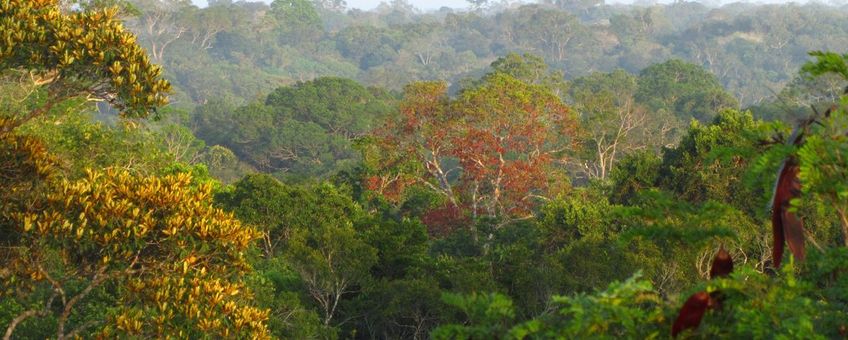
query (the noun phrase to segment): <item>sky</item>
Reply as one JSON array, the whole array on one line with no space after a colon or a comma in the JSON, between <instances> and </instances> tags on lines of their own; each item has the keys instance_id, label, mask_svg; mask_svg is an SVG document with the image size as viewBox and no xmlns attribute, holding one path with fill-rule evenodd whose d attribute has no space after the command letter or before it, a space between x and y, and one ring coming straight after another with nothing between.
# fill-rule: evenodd
<instances>
[{"instance_id":1,"label":"sky","mask_svg":"<svg viewBox=\"0 0 848 340\"><path fill-rule=\"evenodd\" d=\"M468 7L468 3L464 0L409 0L416 7L422 9L437 9L443 7L448 7L461 8ZM369 9L375 8L376 6L380 4L381 0L347 0L348 6L352 8Z\"/></svg>"},{"instance_id":2,"label":"sky","mask_svg":"<svg viewBox=\"0 0 848 340\"><path fill-rule=\"evenodd\" d=\"M469 3L464 0L409 0L414 6L420 9L427 10L438 9L442 7L463 8L467 8ZM365 10L373 9L382 2L387 0L346 0L349 8L357 8ZM793 1L798 2L806 2L806 0L743 0L741 1L756 3L781 3ZM630 3L634 0L607 0L606 3L610 4L617 3ZM197 6L206 6L206 0L192 0ZM724 3L738 1L740 0L726 0L718 2ZM664 3L670 2L674 0L660 0L657 2ZM273 0L261 0L260 1L270 2ZM828 1L822 0L826 3Z\"/></svg>"},{"instance_id":3,"label":"sky","mask_svg":"<svg viewBox=\"0 0 848 340\"><path fill-rule=\"evenodd\" d=\"M427 10L428 9L437 9L444 6L456 8L464 8L468 7L468 3L464 0L410 0L409 2L418 8ZM366 10L375 8L377 6L384 0L346 0L349 8L357 8ZM206 0L192 0L195 5L202 6L206 6ZM273 0L262 0L261 1L270 2Z\"/></svg>"}]
</instances>

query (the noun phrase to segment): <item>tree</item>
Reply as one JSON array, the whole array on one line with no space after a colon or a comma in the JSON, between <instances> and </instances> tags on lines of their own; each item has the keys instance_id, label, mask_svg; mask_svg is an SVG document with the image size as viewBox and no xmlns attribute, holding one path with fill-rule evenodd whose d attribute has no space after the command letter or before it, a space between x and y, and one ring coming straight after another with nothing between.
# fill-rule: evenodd
<instances>
[{"instance_id":1,"label":"tree","mask_svg":"<svg viewBox=\"0 0 848 340\"><path fill-rule=\"evenodd\" d=\"M161 68L150 63L146 54L135 42L135 36L124 30L114 8L85 12L62 13L58 0L32 2L15 0L0 3L0 36L6 36L6 42L0 54L0 70L29 74L35 85L31 94L40 99L40 105L16 119L16 123L6 126L7 131L49 111L58 103L70 98L79 97L108 102L120 110L126 117L145 117L158 106L166 104L170 84L161 77Z\"/></svg>"},{"instance_id":2,"label":"tree","mask_svg":"<svg viewBox=\"0 0 848 340\"><path fill-rule=\"evenodd\" d=\"M189 133L172 125L175 138L179 138L184 145L176 145L177 140L170 138L161 138L164 130L152 131L152 127L142 122L130 121L116 121L114 125L100 121L96 121L90 107L80 99L66 101L54 106L55 111L17 129L15 134L40 141L57 162L54 170L69 178L78 178L85 175L86 170L111 167L118 167L140 174L160 174L162 169L179 160L177 153L185 152L185 156L203 147L196 144L197 140Z\"/></svg>"},{"instance_id":3,"label":"tree","mask_svg":"<svg viewBox=\"0 0 848 340\"><path fill-rule=\"evenodd\" d=\"M155 136L160 139L165 152L173 158L173 162L181 162L189 164L195 164L199 162L202 152L206 146L204 142L196 138L190 129L178 123L172 122L163 124L155 128Z\"/></svg>"},{"instance_id":4,"label":"tree","mask_svg":"<svg viewBox=\"0 0 848 340\"><path fill-rule=\"evenodd\" d=\"M499 58L490 65L493 73L502 73L507 74L517 79L530 84L541 85L546 87L558 96L563 96L568 86L565 82L563 72L550 70L544 59L536 55L526 53L522 55L514 53L509 53L506 56Z\"/></svg>"},{"instance_id":5,"label":"tree","mask_svg":"<svg viewBox=\"0 0 848 340\"><path fill-rule=\"evenodd\" d=\"M211 189L207 184L193 190L190 176L185 174L163 177L137 177L121 171L91 172L83 179L76 181L64 180L48 193L38 207L12 213L20 243L13 250L2 282L3 292L18 291L13 299L29 309L18 314L5 330L7 339L24 320L34 317L55 319L55 337L62 339L84 334L107 336L163 336L180 334L267 337L267 312L250 306L250 293L236 277L249 270L244 253L258 236L255 230L242 225L230 215L211 206ZM116 286L109 309L83 314L79 311L108 286ZM86 329L95 326L100 330L93 332Z\"/></svg>"},{"instance_id":6,"label":"tree","mask_svg":"<svg viewBox=\"0 0 848 340\"><path fill-rule=\"evenodd\" d=\"M837 102L848 84L844 78L835 74L823 74L813 78L798 75L791 81L772 99L748 108L753 111L756 117L767 120L791 121L801 119L808 114L810 107L816 107L823 112L827 107Z\"/></svg>"},{"instance_id":7,"label":"tree","mask_svg":"<svg viewBox=\"0 0 848 340\"><path fill-rule=\"evenodd\" d=\"M285 243L294 228L305 227L297 224L293 216L296 212L292 209L296 204L295 199L299 196L297 192L270 176L262 174L258 175L249 175L235 183L231 191L220 193L216 200L222 203L224 207L233 212L239 220L254 226L262 232L262 241L261 248L266 258L271 258L278 254L280 245Z\"/></svg>"},{"instance_id":8,"label":"tree","mask_svg":"<svg viewBox=\"0 0 848 340\"><path fill-rule=\"evenodd\" d=\"M455 207L461 206L448 176L456 169L445 167L444 160L450 156L450 142L447 137L453 120L453 115L445 110L450 100L446 97L447 85L439 82L422 82L406 85L404 93L404 97L399 107L400 115L386 122L386 126L375 132L375 138L367 140L360 147L363 151L365 164L376 173L367 180L366 187L390 199L396 199L409 183L420 182L441 195Z\"/></svg>"},{"instance_id":9,"label":"tree","mask_svg":"<svg viewBox=\"0 0 848 340\"><path fill-rule=\"evenodd\" d=\"M12 232L15 223L10 218L12 214L30 204L33 192L38 192L43 187L46 180L55 176L56 158L47 153L46 148L42 142L35 138L15 134L3 131L12 129L16 122L0 115L0 184L4 189L0 196L0 202L4 203L0 209L0 239L0 245L14 244L18 241Z\"/></svg>"},{"instance_id":10,"label":"tree","mask_svg":"<svg viewBox=\"0 0 848 340\"><path fill-rule=\"evenodd\" d=\"M641 150L657 150L664 145L666 129L662 127L650 130L647 125L660 123L656 120L648 122L649 114L645 108L636 103L634 96L637 88L637 79L622 70L618 70L608 74L597 73L577 79L570 85L569 94L575 104L575 109L580 113L583 127L586 134L584 145L586 155L584 159L580 159L579 170L588 178L606 179L620 157Z\"/></svg>"},{"instance_id":11,"label":"tree","mask_svg":"<svg viewBox=\"0 0 848 340\"><path fill-rule=\"evenodd\" d=\"M181 21L180 15L182 11L191 6L191 2L187 0L141 0L137 2L142 14L138 20L139 28L139 32L150 45L150 50L152 58L157 62L163 62L165 57L165 53L169 46L181 38L188 30L185 23Z\"/></svg>"},{"instance_id":12,"label":"tree","mask_svg":"<svg viewBox=\"0 0 848 340\"><path fill-rule=\"evenodd\" d=\"M237 156L230 150L225 147L219 145L215 145L206 149L201 156L201 162L208 168L211 175L223 183L228 184L242 178L245 174L253 171L250 167L245 164L240 162Z\"/></svg>"},{"instance_id":13,"label":"tree","mask_svg":"<svg viewBox=\"0 0 848 340\"><path fill-rule=\"evenodd\" d=\"M397 57L397 51L400 47L399 39L394 35L392 31L372 26L360 25L355 25L342 29L335 37L336 47L342 55L353 60L360 68L364 70L394 61Z\"/></svg>"},{"instance_id":14,"label":"tree","mask_svg":"<svg viewBox=\"0 0 848 340\"><path fill-rule=\"evenodd\" d=\"M662 300L649 281L642 279L638 273L625 281L610 283L606 289L590 294L578 294L571 296L552 296L551 301L558 307L554 313L542 316L519 325L510 330L510 334L519 338L536 336L543 337L551 337L562 336L574 338L588 338L602 336L623 336L652 337L663 320Z\"/></svg>"},{"instance_id":15,"label":"tree","mask_svg":"<svg viewBox=\"0 0 848 340\"><path fill-rule=\"evenodd\" d=\"M344 11L347 6L347 2L344 0L312 0L316 7L332 11L340 11L338 12Z\"/></svg>"},{"instance_id":16,"label":"tree","mask_svg":"<svg viewBox=\"0 0 848 340\"><path fill-rule=\"evenodd\" d=\"M660 156L650 152L643 151L634 153L624 157L619 161L617 166L610 171L611 189L609 197L612 202L624 204L630 203L635 199L639 192L655 187L660 175L658 175L662 160Z\"/></svg>"},{"instance_id":17,"label":"tree","mask_svg":"<svg viewBox=\"0 0 848 340\"><path fill-rule=\"evenodd\" d=\"M360 207L347 196L329 184L321 184L313 187L286 185L267 175L250 175L236 183L232 191L222 193L216 198L220 203L248 223L255 226L263 234L261 247L267 264L282 260L299 276L307 295L317 304L322 316L322 323L329 327L338 313L339 304L344 297L356 291L369 277L369 271L377 262L376 249L372 247L354 227L364 216Z\"/></svg>"},{"instance_id":18,"label":"tree","mask_svg":"<svg viewBox=\"0 0 848 340\"><path fill-rule=\"evenodd\" d=\"M724 202L740 208L756 217L762 206L758 201L752 201L752 197L763 197L762 188L742 185L746 172L752 164L751 160L766 148L760 142L768 139L769 131L778 127L753 118L752 113L733 110L727 110L722 112L708 125L693 121L677 147L665 151L663 155L663 164L659 170L659 186L670 191L691 202L702 202L713 200Z\"/></svg>"},{"instance_id":19,"label":"tree","mask_svg":"<svg viewBox=\"0 0 848 340\"><path fill-rule=\"evenodd\" d=\"M208 143L222 145L231 149L246 162L263 171L284 172L289 179L301 180L311 176L327 176L337 171L352 168L358 160L358 155L352 148L353 142L369 133L394 106L394 98L384 90L375 88L366 88L349 79L327 77L278 88L268 95L264 103L252 103L236 108L227 101L215 100L196 109L194 120L196 133Z\"/></svg>"},{"instance_id":20,"label":"tree","mask_svg":"<svg viewBox=\"0 0 848 340\"><path fill-rule=\"evenodd\" d=\"M491 216L517 216L527 212L534 193L541 193L547 186L549 166L571 146L569 139L575 126L572 116L567 107L554 95L545 88L526 84L507 75L496 73L487 78L483 86L464 91L453 105L458 115L452 142L452 153L459 161L473 214L482 213Z\"/></svg>"},{"instance_id":21,"label":"tree","mask_svg":"<svg viewBox=\"0 0 848 340\"><path fill-rule=\"evenodd\" d=\"M201 49L207 50L212 48L218 34L223 31L231 29L236 24L233 22L239 18L232 14L233 11L240 14L234 6L217 5L215 6L209 6L203 9L187 11L183 16L180 21L187 25L186 29L189 34L191 39L191 43Z\"/></svg>"},{"instance_id":22,"label":"tree","mask_svg":"<svg viewBox=\"0 0 848 340\"><path fill-rule=\"evenodd\" d=\"M279 24L278 29L281 36L281 41L291 43L297 43L310 42L319 37L323 30L320 17L313 4L310 0L274 0L271 4L271 13Z\"/></svg>"},{"instance_id":23,"label":"tree","mask_svg":"<svg viewBox=\"0 0 848 340\"><path fill-rule=\"evenodd\" d=\"M461 311L467 319L463 324L446 324L435 329L432 334L433 339L473 339L478 340L502 337L509 334L509 330L515 323L515 311L512 301L507 297L499 293L483 294L473 294L465 295L445 293L441 297L445 303Z\"/></svg>"},{"instance_id":24,"label":"tree","mask_svg":"<svg viewBox=\"0 0 848 340\"><path fill-rule=\"evenodd\" d=\"M376 126L378 120L384 117L391 108L390 97L380 89L369 89L352 80L334 77L324 77L306 82L300 82L290 86L278 88L268 95L265 103L275 109L279 125L283 125L290 119L314 123L331 134L337 135L350 141L362 137Z\"/></svg>"},{"instance_id":25,"label":"tree","mask_svg":"<svg viewBox=\"0 0 848 340\"><path fill-rule=\"evenodd\" d=\"M553 2L559 7L575 13L582 12L587 14L591 8L600 6L605 4L603 0L545 0L545 2Z\"/></svg>"},{"instance_id":26,"label":"tree","mask_svg":"<svg viewBox=\"0 0 848 340\"><path fill-rule=\"evenodd\" d=\"M369 270L377 261L376 250L365 242L358 236L353 224L355 216L339 210L342 214L313 215L312 223L305 227L294 230L287 242L284 257L299 275L305 286L308 295L312 297L322 312L324 325L329 326L336 315L339 303L345 295L354 293L359 285L365 284L369 278ZM343 197L331 186L325 185L318 188L314 194L327 200L319 204L335 208L336 203L344 203L349 200Z\"/></svg>"},{"instance_id":27,"label":"tree","mask_svg":"<svg viewBox=\"0 0 848 340\"><path fill-rule=\"evenodd\" d=\"M625 281L611 283L607 289L591 294L580 294L573 296L553 296L550 302L556 305L555 311L524 322L516 322L513 304L510 299L500 294L444 295L443 300L462 311L467 317L467 322L441 325L432 333L434 339L454 339L459 338L478 339L501 338L511 339L564 337L577 338L603 337L611 335L648 337L655 336L656 330L662 324L664 311L662 300L649 281L642 279L638 274Z\"/></svg>"},{"instance_id":28,"label":"tree","mask_svg":"<svg viewBox=\"0 0 848 340\"><path fill-rule=\"evenodd\" d=\"M567 107L545 87L528 84L502 73L492 73L479 86L463 90L456 100L448 99L443 83L419 83L408 86L399 117L379 134L378 144L387 150L383 155L397 155L403 158L384 164L383 169L411 166L419 172L406 173L419 183L440 194L455 207L467 210L473 216L489 216L507 221L517 217L527 217L534 202L534 195L542 195L549 184L549 173L554 163L562 160L564 152L571 147L575 123ZM375 179L372 188L384 187L403 178L385 174Z\"/></svg>"},{"instance_id":29,"label":"tree","mask_svg":"<svg viewBox=\"0 0 848 340\"><path fill-rule=\"evenodd\" d=\"M489 1L490 0L466 0L469 4L470 7L474 10L479 10L483 8L488 5Z\"/></svg>"},{"instance_id":30,"label":"tree","mask_svg":"<svg viewBox=\"0 0 848 340\"><path fill-rule=\"evenodd\" d=\"M519 45L525 41L536 44L537 48L545 53L547 59L562 63L568 55L570 43L584 32L584 28L575 16L563 11L550 10L539 6L522 6L516 14L522 21L516 25L515 39L519 40Z\"/></svg>"},{"instance_id":31,"label":"tree","mask_svg":"<svg viewBox=\"0 0 848 340\"><path fill-rule=\"evenodd\" d=\"M272 258L282 254L292 234L329 221L358 221L362 216L362 211L351 199L327 185L321 185L317 187L284 184L270 175L262 174L253 174L244 177L233 185L230 190L217 194L216 200L243 221L256 227L263 235L262 249L266 258Z\"/></svg>"},{"instance_id":32,"label":"tree","mask_svg":"<svg viewBox=\"0 0 848 340\"><path fill-rule=\"evenodd\" d=\"M722 88L716 77L697 65L691 64L676 59L660 64L653 65L643 70L639 76L639 86L635 96L637 101L646 105L653 111L665 110L686 121L693 118L706 122L723 109L735 108L739 105L736 100Z\"/></svg>"},{"instance_id":33,"label":"tree","mask_svg":"<svg viewBox=\"0 0 848 340\"><path fill-rule=\"evenodd\" d=\"M837 213L844 246L848 247L848 183L848 157L848 134L845 130L848 119L848 94L844 94L837 105L833 106L824 117L820 119L820 128L814 130L812 135L805 138L803 144L797 151L800 165L798 175L803 193L823 202ZM806 64L802 70L809 78L826 74L835 74L848 81L848 54L841 55L831 52L812 52L812 56L816 57L816 61Z\"/></svg>"}]
</instances>

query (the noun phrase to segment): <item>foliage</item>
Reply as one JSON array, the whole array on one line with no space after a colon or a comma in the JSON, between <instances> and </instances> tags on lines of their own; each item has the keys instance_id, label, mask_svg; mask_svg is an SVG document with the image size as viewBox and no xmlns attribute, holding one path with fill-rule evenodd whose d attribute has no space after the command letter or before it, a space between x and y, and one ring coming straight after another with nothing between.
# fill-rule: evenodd
<instances>
[{"instance_id":1,"label":"foliage","mask_svg":"<svg viewBox=\"0 0 848 340\"><path fill-rule=\"evenodd\" d=\"M536 4L472 1L472 11L419 11L404 0L386 2L373 11L346 10L344 1L278 0L269 4L218 0L201 9L187 0L49 0L0 2L0 221L0 320L7 338L169 337L178 338L664 338L686 297L695 292L715 303L699 326L683 336L713 338L840 338L846 331L846 176L845 54L817 51L797 75L796 68L811 58L805 51L845 45L845 9L821 4L704 6L696 3L610 6L592 1L541 1ZM804 220L809 257L774 271L766 208L776 172L787 158L799 164L801 189L789 208ZM713 278L708 264L718 248L726 250L737 269L730 277ZM810 116L809 105L821 112L796 128L797 145L785 141L790 125L777 120ZM169 107L160 108L169 87L163 77L176 84ZM151 122L139 119L151 112L164 119ZM166 65L164 73L148 60Z\"/></svg>"},{"instance_id":2,"label":"foliage","mask_svg":"<svg viewBox=\"0 0 848 340\"><path fill-rule=\"evenodd\" d=\"M557 311L517 325L513 320L514 315L511 300L499 294L461 296L447 294L444 298L448 303L461 309L468 317L469 325L452 324L439 327L433 333L433 337L439 339L465 339L506 338L513 339L536 338L573 338L625 336L634 336L642 338L655 338L660 335L656 328L663 323L662 300L649 283L637 275L624 282L612 283L606 290L590 294L582 294L571 297L555 296L551 299Z\"/></svg>"},{"instance_id":3,"label":"foliage","mask_svg":"<svg viewBox=\"0 0 848 340\"><path fill-rule=\"evenodd\" d=\"M751 158L766 149L759 143L768 139L768 135L773 131L774 126L755 119L750 112L742 112L734 110L721 111L709 126L694 121L677 147L664 153L662 166L660 170L660 186L676 193L687 200L695 202L703 202L711 199L731 203L752 213L766 204L750 201L749 197L759 197L763 194L748 191L746 187L740 184Z\"/></svg>"},{"instance_id":4,"label":"foliage","mask_svg":"<svg viewBox=\"0 0 848 340\"><path fill-rule=\"evenodd\" d=\"M807 138L803 146L798 149L797 154L801 164L800 168L799 177L802 183L802 191L812 200L816 200L825 204L837 214L841 228L843 244L848 246L848 185L848 176L846 158L848 154L848 137L844 132L848 127L848 123L845 108L831 112L830 117L825 118L821 129Z\"/></svg>"},{"instance_id":5,"label":"foliage","mask_svg":"<svg viewBox=\"0 0 848 340\"><path fill-rule=\"evenodd\" d=\"M267 336L267 312L250 306L250 293L236 277L250 269L243 253L257 237L256 231L243 226L230 215L211 207L209 186L191 189L191 178L185 174L163 177L135 177L124 171L89 172L86 178L76 181L63 180L49 193L38 209L13 213L13 218L20 238L3 281L5 294L31 307L28 317L55 315L56 335L61 338L82 332L90 334L85 328L98 325L96 333L106 336L121 334L143 336L187 334L201 334ZM92 292L108 286L115 287L112 305L103 314L75 315ZM58 312L52 306L60 300Z\"/></svg>"},{"instance_id":6,"label":"foliage","mask_svg":"<svg viewBox=\"0 0 848 340\"><path fill-rule=\"evenodd\" d=\"M466 296L453 294L445 294L442 298L447 304L455 307L464 313L470 326L460 325L447 325L441 326L435 330L431 336L435 339L486 339L499 337L507 332L514 321L515 313L511 301L506 297L496 293L490 294L474 294Z\"/></svg>"},{"instance_id":7,"label":"foliage","mask_svg":"<svg viewBox=\"0 0 848 340\"><path fill-rule=\"evenodd\" d=\"M659 336L658 326L663 323L663 313L661 300L648 281L641 279L638 274L626 281L613 283L605 290L590 295L582 294L572 297L561 297L555 296L551 299L558 308L556 312L551 315L532 320L511 330L510 334L517 338L532 337L599 337L632 336L644 338L654 338Z\"/></svg>"},{"instance_id":8,"label":"foliage","mask_svg":"<svg viewBox=\"0 0 848 340\"><path fill-rule=\"evenodd\" d=\"M289 240L285 254L285 258L300 275L309 294L315 301L323 313L323 321L325 325L329 325L335 315L339 302L344 295L353 292L356 286L364 284L369 277L369 271L377 260L375 249L357 237L355 230L350 222L342 221L328 221L312 226L307 229L295 231Z\"/></svg>"},{"instance_id":9,"label":"foliage","mask_svg":"<svg viewBox=\"0 0 848 340\"><path fill-rule=\"evenodd\" d=\"M287 263L279 258L275 258L267 261L258 262L254 272L245 277L245 282L254 294L254 300L258 307L269 310L268 327L272 337L285 338L313 339L317 338L332 339L336 334L335 329L324 327L318 312L303 302L298 290L298 276Z\"/></svg>"},{"instance_id":10,"label":"foliage","mask_svg":"<svg viewBox=\"0 0 848 340\"><path fill-rule=\"evenodd\" d=\"M312 177L324 177L338 171L352 168L358 158L352 147L353 140L362 137L377 125L379 119L386 115L392 106L392 97L380 89L368 89L350 80L338 78L322 78L288 87L281 87L268 95L265 104L253 103L236 108L229 102L214 101L196 109L193 119L195 126L194 131L209 144L225 146L235 152L239 157L260 170L285 173L285 177L296 180L301 180Z\"/></svg>"},{"instance_id":11,"label":"foliage","mask_svg":"<svg viewBox=\"0 0 848 340\"><path fill-rule=\"evenodd\" d=\"M568 95L579 113L583 132L581 138L582 149L574 162L577 168L576 172L584 177L594 179L606 179L619 160L634 152L645 151L656 151L676 138L671 133L675 130L678 119L659 110L650 115L644 105L636 102L635 94L642 80L622 70L617 70L610 73L596 73L576 79L571 84Z\"/></svg>"},{"instance_id":12,"label":"foliage","mask_svg":"<svg viewBox=\"0 0 848 340\"><path fill-rule=\"evenodd\" d=\"M635 95L638 101L647 105L653 110L671 112L685 121L693 118L703 121L708 120L723 109L734 108L738 105L736 101L730 94L726 93L714 75L696 65L677 60L671 60L664 63L650 66L640 72L639 87Z\"/></svg>"},{"instance_id":13,"label":"foliage","mask_svg":"<svg viewBox=\"0 0 848 340\"><path fill-rule=\"evenodd\" d=\"M276 0L271 3L271 13L278 22L281 23L280 30L281 39L285 41L307 41L307 39L314 38L321 32L319 15L311 1L307 0Z\"/></svg>"},{"instance_id":14,"label":"foliage","mask_svg":"<svg viewBox=\"0 0 848 340\"><path fill-rule=\"evenodd\" d=\"M834 73L841 76L843 78L848 79L848 65L845 60L848 60L848 54L839 55L839 53L818 51L810 52L810 55L816 58L816 62L807 63L801 68L801 72L813 77L820 76L826 73Z\"/></svg>"},{"instance_id":15,"label":"foliage","mask_svg":"<svg viewBox=\"0 0 848 340\"><path fill-rule=\"evenodd\" d=\"M156 134L149 127L129 121L121 121L114 126L94 120L87 108L70 109L60 114L49 114L20 128L20 133L37 138L48 147L54 157L60 161L56 168L61 168L66 175L72 178L84 177L86 169L118 167L144 174L161 174L161 170L177 160L166 148Z\"/></svg>"},{"instance_id":16,"label":"foliage","mask_svg":"<svg viewBox=\"0 0 848 340\"><path fill-rule=\"evenodd\" d=\"M529 212L534 202L533 195L544 195L548 185L545 174L570 146L574 122L569 110L553 93L541 86L528 84L504 73L491 73L477 87L466 89L454 100L447 99L444 84L434 83L421 83L408 86L399 116L378 134L377 146L382 150L381 155L398 155L403 158L382 163L382 177L375 177L370 190L384 190L401 176L410 178L440 194L455 207L467 208L473 216L490 216L500 218L520 217ZM413 173L397 173L409 168Z\"/></svg>"},{"instance_id":17,"label":"foliage","mask_svg":"<svg viewBox=\"0 0 848 340\"><path fill-rule=\"evenodd\" d=\"M574 79L596 72L611 72L619 68L635 74L652 65L676 58L703 68L717 79L743 106L770 101L773 93L794 80L797 69L807 61L807 50L837 49L845 43L845 9L834 4L709 6L697 3L672 3L647 6L613 5L590 1L542 1L538 4L517 5L514 1L490 1L483 11L417 10L405 1L390 2L372 11L353 9L343 12L338 1L289 0L260 4L254 2L216 1L206 8L196 8L186 1L135 0L139 3L170 4L166 6L138 5L140 17L129 20L126 25L141 37L141 44L153 51L172 40L158 60L173 74L168 76L190 104L201 104L219 97L233 95L244 101L252 101L276 87L326 76L351 78L363 84L401 90L405 84L416 81L443 79L453 84L482 75L494 60L512 53L519 55L530 53L542 57L552 71ZM682 102L709 106L730 98L714 91ZM701 121L709 121L714 110L682 105L679 109L707 114ZM157 17L152 35L148 28ZM689 114L683 113L686 124Z\"/></svg>"},{"instance_id":18,"label":"foliage","mask_svg":"<svg viewBox=\"0 0 848 340\"><path fill-rule=\"evenodd\" d=\"M44 182L55 175L56 160L48 153L46 148L40 140L27 136L23 136L13 133L6 133L0 132L0 184L4 189L0 196L0 200L3 204L0 208L0 231L3 235L0 239L0 244L4 245L17 242L12 230L15 224L9 219L11 214L29 205L33 194L42 186ZM11 126L15 124L12 120L0 116L0 130L8 127L11 131Z\"/></svg>"},{"instance_id":19,"label":"foliage","mask_svg":"<svg viewBox=\"0 0 848 340\"><path fill-rule=\"evenodd\" d=\"M59 2L55 1L5 1L1 3L2 23L0 30L5 42L0 55L0 66L4 70L20 70L38 78L37 84L46 85L47 93L46 104L21 118L26 120L47 111L57 101L65 98L90 95L98 99L108 101L130 117L146 117L150 110L167 102L166 94L170 88L169 82L161 78L161 69L151 63L143 49L137 45L135 36L125 30L117 17L117 10L111 8L80 12L62 13Z\"/></svg>"}]
</instances>

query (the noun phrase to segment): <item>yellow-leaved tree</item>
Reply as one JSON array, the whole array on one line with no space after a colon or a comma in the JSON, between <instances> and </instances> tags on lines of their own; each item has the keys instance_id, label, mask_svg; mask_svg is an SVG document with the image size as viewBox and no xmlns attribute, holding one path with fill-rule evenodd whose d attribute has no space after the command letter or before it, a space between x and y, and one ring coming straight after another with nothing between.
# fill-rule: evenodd
<instances>
[{"instance_id":1,"label":"yellow-leaved tree","mask_svg":"<svg viewBox=\"0 0 848 340\"><path fill-rule=\"evenodd\" d=\"M20 134L17 127L54 109L71 98L107 102L122 112L123 117L144 118L166 103L170 85L161 76L161 69L150 62L145 51L137 45L135 37L123 28L116 9L79 10L62 8L59 0L0 0L0 77L22 80L23 98L11 98L23 106L3 107L0 116L0 326L0 338L100 338L142 337L177 338L267 338L268 311L254 307L252 294L241 281L250 267L245 257L260 233L213 206L209 185L197 185L188 174L159 177L148 177L117 170L89 170L82 179L64 179L48 149L38 139Z\"/></svg>"},{"instance_id":2,"label":"yellow-leaved tree","mask_svg":"<svg viewBox=\"0 0 848 340\"><path fill-rule=\"evenodd\" d=\"M9 252L10 258L2 275L2 293L15 297L24 308L7 326L5 337L11 336L18 325L30 318L48 318L55 327L53 336L62 339L81 334L114 336L244 337L267 338L266 320L269 312L251 306L252 296L239 280L250 269L244 254L260 235L256 230L243 225L230 214L211 206L211 188L207 185L194 186L188 173L159 178L134 176L122 171L108 170L104 172L89 172L88 176L77 181L63 180L30 210L12 213L21 244ZM99 304L108 304L102 311L91 310Z\"/></svg>"},{"instance_id":3,"label":"yellow-leaved tree","mask_svg":"<svg viewBox=\"0 0 848 340\"><path fill-rule=\"evenodd\" d=\"M136 42L135 36L124 28L118 16L119 10L115 8L106 8L88 11L63 12L59 0L1 0L0 5L0 72L25 74L32 84L31 96L37 96L34 107L10 119L15 124L3 124L1 132L7 132L31 119L47 112L57 104L70 98L81 97L96 101L105 101L121 111L124 116L145 118L158 107L167 103L167 94L170 90L170 84L161 77L161 68L151 63L146 52Z\"/></svg>"}]
</instances>

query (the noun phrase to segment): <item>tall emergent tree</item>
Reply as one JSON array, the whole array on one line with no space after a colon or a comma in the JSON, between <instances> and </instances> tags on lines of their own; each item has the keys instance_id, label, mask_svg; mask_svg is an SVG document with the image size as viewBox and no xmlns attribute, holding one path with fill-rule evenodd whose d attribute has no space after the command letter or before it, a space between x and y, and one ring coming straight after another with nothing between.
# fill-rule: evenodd
<instances>
[{"instance_id":1,"label":"tall emergent tree","mask_svg":"<svg viewBox=\"0 0 848 340\"><path fill-rule=\"evenodd\" d=\"M380 174L370 180L369 185L378 191L390 189L390 182L401 182L411 179L441 195L450 205L465 210L474 216L487 216L505 220L527 217L537 196L543 195L549 184L549 173L555 163L562 160L572 145L576 122L567 106L546 87L529 84L503 73L496 72L485 77L479 86L463 90L456 99L449 98L444 83L419 83L408 86L398 117L377 135L378 143L383 149L379 157L399 157L398 159L382 161Z\"/></svg>"}]
</instances>

